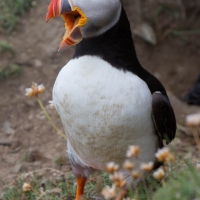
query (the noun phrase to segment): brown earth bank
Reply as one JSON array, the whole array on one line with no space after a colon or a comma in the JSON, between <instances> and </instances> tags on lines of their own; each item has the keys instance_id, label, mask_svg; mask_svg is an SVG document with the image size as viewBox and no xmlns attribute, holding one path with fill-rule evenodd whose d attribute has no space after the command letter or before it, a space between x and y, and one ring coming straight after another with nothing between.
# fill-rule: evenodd
<instances>
[{"instance_id":1,"label":"brown earth bank","mask_svg":"<svg viewBox=\"0 0 200 200\"><path fill-rule=\"evenodd\" d=\"M47 24L45 22L45 17L49 0L40 1L36 0L35 5L21 20L15 32L7 35L1 34L0 39L9 42L14 50L15 54L6 54L0 57L0 65L5 66L10 63L17 63L23 67L23 73L20 77L10 78L0 80L0 185L1 190L20 172L27 172L35 169L48 168L58 168L65 172L70 172L70 166L66 156L66 141L61 137L57 135L55 131L45 117L36 100L25 97L24 93L24 89L30 86L33 81L45 85L46 89L45 93L40 96L42 100L53 120L61 130L62 126L58 116L55 111L50 109L47 102L52 99L51 93L54 82L59 71L70 59L74 51L73 47L58 52L58 47L64 33L64 24L61 18L54 19ZM193 5L180 5L171 1L143 1L139 6L138 1L124 0L123 2L131 23L131 27L133 31L137 28L145 21L150 23L153 27L156 33L158 40L157 45L152 45L133 35L135 43L137 54L143 67L155 75L164 85L169 92L170 99L175 110L178 123L184 126L184 119L186 114L200 112L200 107L186 105L182 100L182 98L196 78L200 71L200 46L199 33L191 34L187 34L183 33L177 36L173 35L173 30L194 30L199 28L200 20L199 10ZM181 129L172 145L178 152L183 152L185 156L191 155L198 158L197 151L193 137L186 131ZM153 20L156 11L163 2L174 11L171 15L164 11ZM176 20L173 13L178 13L180 17Z\"/></svg>"}]
</instances>

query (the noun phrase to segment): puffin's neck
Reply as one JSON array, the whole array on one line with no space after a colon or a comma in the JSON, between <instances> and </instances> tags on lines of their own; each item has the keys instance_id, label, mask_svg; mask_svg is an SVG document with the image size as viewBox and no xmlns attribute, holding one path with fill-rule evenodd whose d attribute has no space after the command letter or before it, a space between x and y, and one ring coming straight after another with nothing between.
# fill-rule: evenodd
<instances>
[{"instance_id":1,"label":"puffin's neck","mask_svg":"<svg viewBox=\"0 0 200 200\"><path fill-rule=\"evenodd\" d=\"M141 66L137 58L131 32L130 25L129 21L125 12L123 7L120 18L116 25L102 35L96 37L84 39L76 46L75 54L74 54L73 58L77 58L86 55L98 56L100 57L109 63L114 67L120 70L129 71L133 73L146 82L151 92L152 93L156 91L160 91L167 96L165 89L159 81Z\"/></svg>"},{"instance_id":2,"label":"puffin's neck","mask_svg":"<svg viewBox=\"0 0 200 200\"><path fill-rule=\"evenodd\" d=\"M120 18L116 25L114 26L109 30L103 34L102 35L91 38L84 39L77 45L76 46L75 54L74 54L73 58L77 58L81 56L88 55L98 56L108 62L113 66L119 69L125 70L126 71L130 71L134 73L142 68L137 58L131 32L130 25L129 21L125 12L123 8L122 9L122 10Z\"/></svg>"}]
</instances>

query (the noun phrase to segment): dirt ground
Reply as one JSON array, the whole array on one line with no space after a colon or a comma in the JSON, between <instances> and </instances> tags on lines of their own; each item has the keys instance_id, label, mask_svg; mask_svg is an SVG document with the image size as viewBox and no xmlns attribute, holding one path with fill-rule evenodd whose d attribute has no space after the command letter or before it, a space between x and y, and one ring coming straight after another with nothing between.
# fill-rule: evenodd
<instances>
[{"instance_id":1,"label":"dirt ground","mask_svg":"<svg viewBox=\"0 0 200 200\"><path fill-rule=\"evenodd\" d=\"M21 20L16 31L8 35L0 35L0 39L8 41L15 51L14 55L7 54L1 58L0 65L5 65L10 62L14 62L23 66L23 75L15 78L8 78L0 81L0 143L8 143L8 146L0 145L0 188L3 189L7 183L15 177L17 173L30 171L41 168L59 168L58 163L63 162L62 172L70 172L70 167L69 163L66 159L66 141L58 135L46 119L42 111L39 107L35 99L25 97L24 93L24 89L30 86L33 81L39 84L43 83L46 88L46 92L40 96L48 111L59 128L63 129L56 111L50 109L47 102L52 99L51 94L52 88L57 75L60 70L70 59L74 51L73 47L58 52L58 47L64 33L64 25L61 18L54 19L47 24L45 22L45 17L49 0L40 1L36 0L35 5ZM169 93L172 104L175 110L178 124L184 125L184 119L186 114L192 113L200 111L200 107L186 105L182 100L182 98L196 78L200 71L200 45L199 34L176 36L165 34L169 30L173 28L179 28L182 30L187 30L199 28L200 20L200 15L196 15L192 21L191 16L191 9L184 11L172 3L173 7L185 16L174 23L173 17L170 22L165 14L159 17L154 25L154 29L158 37L158 43L154 46L135 36L134 38L137 54L142 65L145 68L155 75L164 85ZM124 5L131 23L132 31L139 25L142 20L151 16L158 3L153 4L151 0L145 2L141 17L135 1L129 0L124 0ZM187 157L188 154L197 155L197 151L193 137L179 130L177 138L172 145L176 150L184 152ZM55 162L59 158L64 160Z\"/></svg>"}]
</instances>

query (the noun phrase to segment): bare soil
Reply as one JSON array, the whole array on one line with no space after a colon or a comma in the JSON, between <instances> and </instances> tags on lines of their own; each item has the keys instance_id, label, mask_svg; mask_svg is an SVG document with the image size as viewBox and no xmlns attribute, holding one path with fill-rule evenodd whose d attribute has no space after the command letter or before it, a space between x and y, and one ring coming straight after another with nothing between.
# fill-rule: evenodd
<instances>
[{"instance_id":1,"label":"bare soil","mask_svg":"<svg viewBox=\"0 0 200 200\"><path fill-rule=\"evenodd\" d=\"M35 99L27 98L24 94L24 89L30 86L33 81L39 84L43 83L46 88L46 92L40 96L48 111L59 128L63 129L58 116L55 111L50 109L47 102L52 99L51 94L52 88L57 75L60 70L70 59L75 48L64 49L58 53L58 47L64 33L64 24L61 18L54 19L47 24L45 22L45 17L49 0L40 1L36 0L36 4L21 20L16 31L8 35L0 35L1 40L5 40L9 42L15 51L14 55L7 54L0 58L0 64L5 65L9 63L17 63L23 66L23 75L19 77L0 80L0 143L6 143L4 146L0 144L0 188L3 189L18 173L31 171L36 169L47 168L53 168L60 169L64 172L70 172L70 167L69 162L66 158L66 141L58 135L46 119L42 111L39 107ZM172 16L169 21L169 16L165 14L159 16L153 26L159 39L158 44L154 46L135 36L134 38L137 54L142 65L145 68L155 75L164 85L169 92L171 101L176 113L177 121L179 124L184 125L184 119L187 114L200 111L200 107L186 105L182 100L182 98L196 78L200 71L200 45L199 34L175 36L169 34L171 29L189 30L199 28L200 20L200 16L198 13L191 19L192 7L185 10L181 10L179 5L174 5L172 2L171 6L181 14L186 14L186 16L176 21ZM141 14L137 6L136 1L124 0L124 5L131 23L132 31L146 18L149 21L161 1L150 1L143 2L144 6ZM179 131L177 138L172 145L178 152L184 152L184 156L194 155L198 158L197 150L192 136L184 131ZM61 160L54 161L60 157Z\"/></svg>"}]
</instances>

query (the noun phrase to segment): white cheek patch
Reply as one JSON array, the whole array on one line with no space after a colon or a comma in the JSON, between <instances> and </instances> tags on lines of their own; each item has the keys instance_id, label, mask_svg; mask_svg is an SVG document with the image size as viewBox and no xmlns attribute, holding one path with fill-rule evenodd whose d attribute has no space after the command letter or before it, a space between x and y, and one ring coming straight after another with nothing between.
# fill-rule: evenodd
<instances>
[{"instance_id":1,"label":"white cheek patch","mask_svg":"<svg viewBox=\"0 0 200 200\"><path fill-rule=\"evenodd\" d=\"M118 21L120 17L122 7L120 1L118 0L90 0L73 0L73 5L79 7L84 13L88 19L88 21L86 25L81 28L81 31L84 38L92 37L97 36L104 33L105 32L115 25Z\"/></svg>"},{"instance_id":2,"label":"white cheek patch","mask_svg":"<svg viewBox=\"0 0 200 200\"><path fill-rule=\"evenodd\" d=\"M68 0L68 1L70 5L72 10L73 10L74 6L73 1L72 0Z\"/></svg>"}]
</instances>

